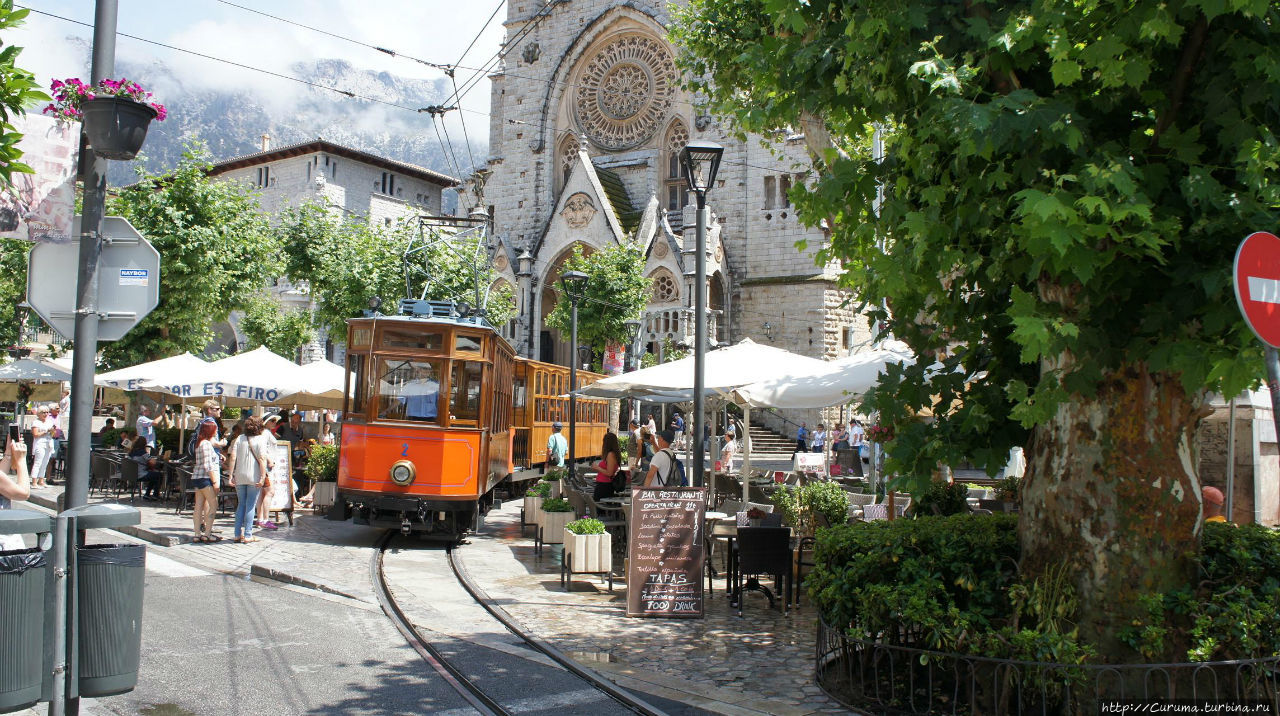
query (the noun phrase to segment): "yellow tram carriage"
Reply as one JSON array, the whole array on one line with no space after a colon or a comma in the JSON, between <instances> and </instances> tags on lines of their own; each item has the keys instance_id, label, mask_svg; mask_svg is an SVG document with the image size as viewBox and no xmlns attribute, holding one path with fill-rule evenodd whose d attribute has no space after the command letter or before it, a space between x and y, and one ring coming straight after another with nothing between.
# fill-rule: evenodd
<instances>
[{"instance_id":1,"label":"yellow tram carriage","mask_svg":"<svg viewBox=\"0 0 1280 716\"><path fill-rule=\"evenodd\" d=\"M481 319L458 317L452 303L404 301L401 314L348 320L347 393L340 443L337 496L329 518L412 532L422 532L457 538L474 527L493 503L495 488L518 468L528 469L546 462L545 445L553 421L568 423L568 368L517 358L508 342ZM607 419L606 401L580 400L577 445L580 458L598 453ZM584 381L595 381L600 375L579 372Z\"/></svg>"}]
</instances>

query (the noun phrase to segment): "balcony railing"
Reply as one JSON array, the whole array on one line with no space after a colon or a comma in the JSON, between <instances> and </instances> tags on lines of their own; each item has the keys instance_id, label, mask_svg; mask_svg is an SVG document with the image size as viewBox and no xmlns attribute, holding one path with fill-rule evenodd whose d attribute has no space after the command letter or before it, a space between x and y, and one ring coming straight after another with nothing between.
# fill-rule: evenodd
<instances>
[{"instance_id":1,"label":"balcony railing","mask_svg":"<svg viewBox=\"0 0 1280 716\"><path fill-rule=\"evenodd\" d=\"M663 309L649 310L642 319L642 341L646 343L670 340L675 344L693 348L695 332L694 310L686 307L674 307ZM707 331L709 336L715 341L719 335L718 319L721 311L711 309L708 313Z\"/></svg>"}]
</instances>

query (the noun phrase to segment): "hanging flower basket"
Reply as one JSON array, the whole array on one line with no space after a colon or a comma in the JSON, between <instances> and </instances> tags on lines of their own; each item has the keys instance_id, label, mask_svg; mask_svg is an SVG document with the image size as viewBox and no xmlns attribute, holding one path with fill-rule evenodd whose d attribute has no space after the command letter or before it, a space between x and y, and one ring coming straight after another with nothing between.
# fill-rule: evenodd
<instances>
[{"instance_id":1,"label":"hanging flower basket","mask_svg":"<svg viewBox=\"0 0 1280 716\"><path fill-rule=\"evenodd\" d=\"M125 79L105 79L92 87L73 77L64 81L55 79L51 85L53 100L43 111L62 121L82 121L85 133L94 152L99 157L118 160L133 160L143 145L150 122L154 120L163 121L168 113L164 106L151 100L152 94L135 82Z\"/></svg>"},{"instance_id":2,"label":"hanging flower basket","mask_svg":"<svg viewBox=\"0 0 1280 716\"><path fill-rule=\"evenodd\" d=\"M117 160L131 160L135 158L144 143L150 123L157 117L157 111L148 105L117 97L103 97L85 101L82 106L84 129L94 154L103 158Z\"/></svg>"}]
</instances>

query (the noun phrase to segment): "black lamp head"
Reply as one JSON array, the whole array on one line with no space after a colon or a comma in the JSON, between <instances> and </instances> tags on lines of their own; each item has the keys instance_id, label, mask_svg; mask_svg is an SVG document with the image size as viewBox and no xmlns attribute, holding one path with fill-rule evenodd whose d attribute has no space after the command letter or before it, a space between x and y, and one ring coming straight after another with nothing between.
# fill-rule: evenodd
<instances>
[{"instance_id":1,"label":"black lamp head","mask_svg":"<svg viewBox=\"0 0 1280 716\"><path fill-rule=\"evenodd\" d=\"M713 186L724 150L723 146L712 142L700 141L688 143L681 153L681 160L686 180L691 190L703 194Z\"/></svg>"},{"instance_id":2,"label":"black lamp head","mask_svg":"<svg viewBox=\"0 0 1280 716\"><path fill-rule=\"evenodd\" d=\"M588 276L586 273L579 271L568 271L561 276L560 282L564 293L570 297L575 302L581 300L585 293L585 289Z\"/></svg>"}]
</instances>

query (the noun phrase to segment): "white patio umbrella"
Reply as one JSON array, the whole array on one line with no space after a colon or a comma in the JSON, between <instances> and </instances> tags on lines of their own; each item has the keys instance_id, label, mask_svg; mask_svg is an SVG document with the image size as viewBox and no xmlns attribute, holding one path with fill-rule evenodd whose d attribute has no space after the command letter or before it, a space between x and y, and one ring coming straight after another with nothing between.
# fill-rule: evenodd
<instances>
[{"instance_id":1,"label":"white patio umbrella","mask_svg":"<svg viewBox=\"0 0 1280 716\"><path fill-rule=\"evenodd\" d=\"M189 400L216 398L230 405L278 404L282 397L302 392L306 387L305 377L300 374L300 366L274 353L263 346L252 351L232 356L186 372L176 372L162 380L144 380L141 384L142 389L158 391Z\"/></svg>"},{"instance_id":2,"label":"white patio umbrella","mask_svg":"<svg viewBox=\"0 0 1280 716\"><path fill-rule=\"evenodd\" d=\"M704 383L706 395L719 395L727 397L737 388L781 375L812 372L824 365L823 361L745 339L736 344L708 352L705 356L705 372ZM653 397L670 400L692 400L694 380L694 357L690 356L679 360L603 379L578 391L581 395L609 398L634 397Z\"/></svg>"},{"instance_id":3,"label":"white patio umbrella","mask_svg":"<svg viewBox=\"0 0 1280 716\"><path fill-rule=\"evenodd\" d=\"M96 375L94 381L96 385L110 389L143 393L155 400L160 401L172 394L167 392L143 386L148 380L164 384L183 380L188 376L208 370L210 364L188 352L168 357ZM181 405L179 413L179 445L185 444L185 431L187 427L186 397L177 396Z\"/></svg>"},{"instance_id":4,"label":"white patio umbrella","mask_svg":"<svg viewBox=\"0 0 1280 716\"><path fill-rule=\"evenodd\" d=\"M71 381L71 372L49 361L33 358L23 358L0 366L0 400L13 401L17 400L19 383L53 384L46 387L42 386L33 391L31 398L38 400L58 399L61 393L61 383Z\"/></svg>"},{"instance_id":5,"label":"white patio umbrella","mask_svg":"<svg viewBox=\"0 0 1280 716\"><path fill-rule=\"evenodd\" d=\"M283 397L279 401L285 404L294 404L311 408L340 410L343 406L345 372L343 367L326 360L320 360L300 366L298 373L303 379L303 390Z\"/></svg>"}]
</instances>

